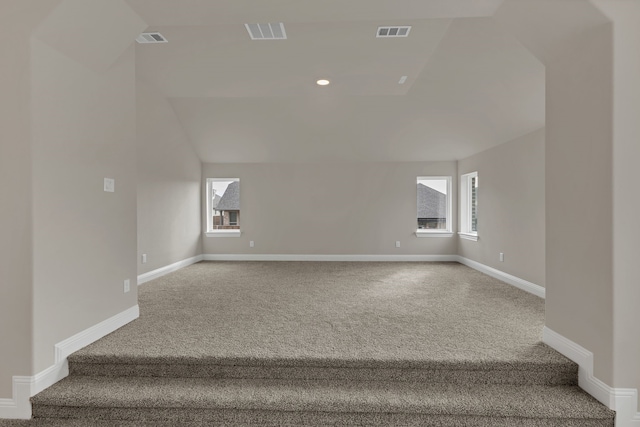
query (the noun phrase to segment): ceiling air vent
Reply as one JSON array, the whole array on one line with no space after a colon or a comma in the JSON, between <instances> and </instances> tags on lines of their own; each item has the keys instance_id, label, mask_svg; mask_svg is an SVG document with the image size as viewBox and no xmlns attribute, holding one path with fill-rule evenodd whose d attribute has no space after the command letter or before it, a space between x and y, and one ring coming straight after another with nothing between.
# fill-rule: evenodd
<instances>
[{"instance_id":1,"label":"ceiling air vent","mask_svg":"<svg viewBox=\"0 0 640 427\"><path fill-rule=\"evenodd\" d=\"M391 27L378 27L378 29L376 37L382 38L399 37L408 37L409 33L411 29L411 26L395 26Z\"/></svg>"},{"instance_id":2,"label":"ceiling air vent","mask_svg":"<svg viewBox=\"0 0 640 427\"><path fill-rule=\"evenodd\" d=\"M244 24L252 40L278 40L287 39L285 29L283 23L271 23L261 24L255 23L257 24Z\"/></svg>"},{"instance_id":3,"label":"ceiling air vent","mask_svg":"<svg viewBox=\"0 0 640 427\"><path fill-rule=\"evenodd\" d=\"M159 33L155 32L157 33L141 33L136 39L137 42L142 44L147 43L167 43L168 41L166 38Z\"/></svg>"}]
</instances>

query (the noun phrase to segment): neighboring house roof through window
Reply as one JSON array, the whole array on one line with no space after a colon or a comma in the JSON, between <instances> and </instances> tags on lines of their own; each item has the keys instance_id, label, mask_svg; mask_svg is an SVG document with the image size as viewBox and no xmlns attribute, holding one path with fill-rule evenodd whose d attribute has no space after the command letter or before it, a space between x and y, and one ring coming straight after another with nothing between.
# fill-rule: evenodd
<instances>
[{"instance_id":1,"label":"neighboring house roof through window","mask_svg":"<svg viewBox=\"0 0 640 427\"><path fill-rule=\"evenodd\" d=\"M228 186L220 200L215 208L216 210L221 211L227 211L240 210L240 200L239 181L232 181Z\"/></svg>"},{"instance_id":2,"label":"neighboring house roof through window","mask_svg":"<svg viewBox=\"0 0 640 427\"><path fill-rule=\"evenodd\" d=\"M418 194L417 198L418 206L418 218L446 218L447 204L447 199L446 195L434 189L419 183L418 186Z\"/></svg>"}]
</instances>

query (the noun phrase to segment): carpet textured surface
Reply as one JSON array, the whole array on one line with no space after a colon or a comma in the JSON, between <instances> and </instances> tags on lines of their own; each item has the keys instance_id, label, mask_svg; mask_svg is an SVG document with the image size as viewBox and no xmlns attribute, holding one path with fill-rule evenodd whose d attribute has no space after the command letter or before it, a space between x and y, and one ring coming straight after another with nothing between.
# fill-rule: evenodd
<instances>
[{"instance_id":1,"label":"carpet textured surface","mask_svg":"<svg viewBox=\"0 0 640 427\"><path fill-rule=\"evenodd\" d=\"M605 407L597 407L585 414L583 408L593 400L578 388L570 386L547 387L543 386L477 385L471 386L372 381L366 382L319 380L228 380L165 378L118 378L106 383L104 378L76 377L56 385L50 394L38 398L37 415L49 416L47 407L62 408L100 408L122 412L132 412L123 419L129 419L139 413L141 409L183 408L205 410L225 409L266 411L274 408L288 412L304 411L350 413L409 413L416 414L520 417L569 418L577 419L592 418L609 418L610 412ZM525 408L519 406L526 402Z\"/></svg>"},{"instance_id":2,"label":"carpet textured surface","mask_svg":"<svg viewBox=\"0 0 640 427\"><path fill-rule=\"evenodd\" d=\"M250 364L267 360L273 365L294 366L304 359L304 365L376 367L385 362L394 362L394 367L413 367L436 362L477 367L487 364L547 367L551 364L566 364L568 360L541 343L541 331L544 324L544 300L457 263L224 262L202 262L139 287L140 318L101 340L77 352L71 359L89 362L116 362L134 358L139 362L152 363L164 358L193 363Z\"/></svg>"},{"instance_id":3,"label":"carpet textured surface","mask_svg":"<svg viewBox=\"0 0 640 427\"><path fill-rule=\"evenodd\" d=\"M140 318L69 357L70 376L32 398L34 419L24 425L142 425L295 425L520 426L612 427L615 414L577 387L577 365L540 342L544 318L544 301L458 263L202 262L139 287Z\"/></svg>"}]
</instances>

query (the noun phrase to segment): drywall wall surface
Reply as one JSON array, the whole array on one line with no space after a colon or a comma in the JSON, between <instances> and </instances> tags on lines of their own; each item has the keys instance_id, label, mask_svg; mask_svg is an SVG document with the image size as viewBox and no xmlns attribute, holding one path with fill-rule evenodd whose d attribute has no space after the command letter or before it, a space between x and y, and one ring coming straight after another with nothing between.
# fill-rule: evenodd
<instances>
[{"instance_id":1,"label":"drywall wall surface","mask_svg":"<svg viewBox=\"0 0 640 427\"><path fill-rule=\"evenodd\" d=\"M111 67L103 71L95 71L63 54L35 38L32 43L32 101L34 249L34 371L39 372L53 364L55 344L137 304L136 285L127 293L123 293L123 283L126 278L136 284L136 104L134 47L128 47ZM104 178L115 179L115 192L103 192Z\"/></svg>"},{"instance_id":2,"label":"drywall wall surface","mask_svg":"<svg viewBox=\"0 0 640 427\"><path fill-rule=\"evenodd\" d=\"M458 162L458 178L465 173L478 172L478 241L472 241L459 238L459 255L492 267L541 286L545 286L545 161L544 157L545 129L540 129L512 141L462 160ZM504 253L504 262L499 261L499 253Z\"/></svg>"},{"instance_id":3,"label":"drywall wall surface","mask_svg":"<svg viewBox=\"0 0 640 427\"><path fill-rule=\"evenodd\" d=\"M0 394L0 398L12 398L12 375L29 375L31 371L31 223L31 176L29 110L30 93L29 68L29 30L20 30L19 25L13 25L21 12L17 6L10 2L0 4L0 65L0 120L0 236L0 332Z\"/></svg>"},{"instance_id":4,"label":"drywall wall surface","mask_svg":"<svg viewBox=\"0 0 640 427\"><path fill-rule=\"evenodd\" d=\"M0 5L0 94L0 183L0 344L0 399L12 399L12 376L32 376L32 247L31 138L30 120L31 92L30 69L31 65L30 48L31 32L56 5L59 1L26 2L22 0L3 0Z\"/></svg>"},{"instance_id":5,"label":"drywall wall surface","mask_svg":"<svg viewBox=\"0 0 640 427\"><path fill-rule=\"evenodd\" d=\"M612 267L613 231L612 185L613 107L612 31L610 22L590 1L570 0L560 2L553 0L506 0L493 17L495 21L504 26L539 58L546 67L545 219L546 241L546 326L594 353L594 375L609 385L613 380L613 271Z\"/></svg>"},{"instance_id":6,"label":"drywall wall surface","mask_svg":"<svg viewBox=\"0 0 640 427\"><path fill-rule=\"evenodd\" d=\"M640 234L640 222L637 217L640 209L637 186L640 157L640 120L638 120L640 113L640 57L638 53L640 38L640 3L632 1L609 0L605 1L598 0L594 2L613 22L613 64L614 68L613 139L613 265L614 292L613 301L614 330L613 334L614 356L614 380L612 386L620 388L635 388L640 390L640 337L640 311L637 306L640 302L640 272L638 268L638 262Z\"/></svg>"},{"instance_id":7,"label":"drywall wall surface","mask_svg":"<svg viewBox=\"0 0 640 427\"><path fill-rule=\"evenodd\" d=\"M202 254L201 213L201 163L187 137L170 104L154 87L138 78L137 85L137 157L138 257L138 274L144 273ZM142 254L147 254L147 262L142 264Z\"/></svg>"},{"instance_id":8,"label":"drywall wall surface","mask_svg":"<svg viewBox=\"0 0 640 427\"><path fill-rule=\"evenodd\" d=\"M582 37L584 32L610 22L607 18L587 0L504 0L493 16L493 20L514 36L534 55L546 66L557 57L563 56L573 48L573 44Z\"/></svg>"},{"instance_id":9,"label":"drywall wall surface","mask_svg":"<svg viewBox=\"0 0 640 427\"><path fill-rule=\"evenodd\" d=\"M610 25L603 25L584 34L564 56L559 56L547 65L546 204L546 258L547 282L546 324L553 330L580 344L594 353L594 375L608 384L612 384L613 279L612 260L613 227L612 190L612 34Z\"/></svg>"},{"instance_id":10,"label":"drywall wall surface","mask_svg":"<svg viewBox=\"0 0 640 427\"><path fill-rule=\"evenodd\" d=\"M62 0L37 29L34 36L68 57L98 72L106 70L113 65L136 37L148 26L127 4L124 0Z\"/></svg>"},{"instance_id":11,"label":"drywall wall surface","mask_svg":"<svg viewBox=\"0 0 640 427\"><path fill-rule=\"evenodd\" d=\"M204 237L204 254L333 254L414 255L452 255L457 253L457 237L418 238L414 235L417 228L417 190L416 177L421 176L453 176L453 199L457 198L456 162L390 162L390 163L214 164L203 164L203 183L209 178L240 178L241 237ZM455 231L457 214L454 203L452 227ZM250 241L255 241L255 247L248 246ZM395 241L400 241L400 248L395 247Z\"/></svg>"}]
</instances>

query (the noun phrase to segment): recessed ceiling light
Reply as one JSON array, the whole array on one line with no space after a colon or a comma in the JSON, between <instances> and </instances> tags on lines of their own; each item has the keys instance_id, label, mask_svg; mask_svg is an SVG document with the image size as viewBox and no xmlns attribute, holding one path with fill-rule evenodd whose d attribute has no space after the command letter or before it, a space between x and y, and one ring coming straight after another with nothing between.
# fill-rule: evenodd
<instances>
[{"instance_id":1,"label":"recessed ceiling light","mask_svg":"<svg viewBox=\"0 0 640 427\"><path fill-rule=\"evenodd\" d=\"M318 79L316 83L321 86L325 86L330 84L330 81L326 79Z\"/></svg>"}]
</instances>

